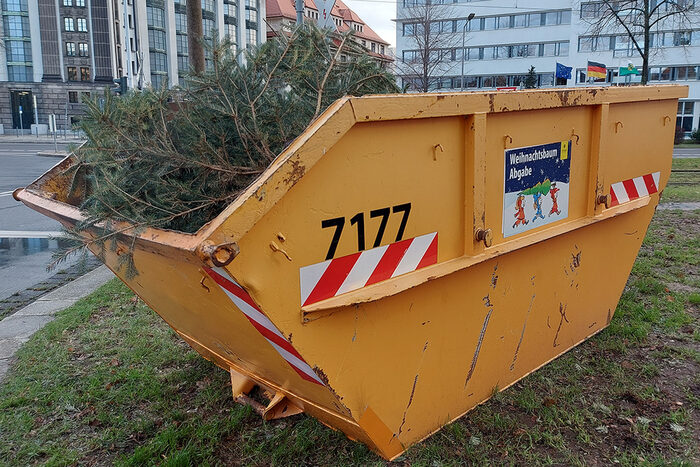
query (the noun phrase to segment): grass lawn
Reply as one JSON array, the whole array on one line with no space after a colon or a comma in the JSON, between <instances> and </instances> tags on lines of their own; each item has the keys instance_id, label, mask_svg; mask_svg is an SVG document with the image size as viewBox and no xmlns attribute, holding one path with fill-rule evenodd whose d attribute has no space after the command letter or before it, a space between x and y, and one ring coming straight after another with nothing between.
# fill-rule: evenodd
<instances>
[{"instance_id":1,"label":"grass lawn","mask_svg":"<svg viewBox=\"0 0 700 467\"><path fill-rule=\"evenodd\" d=\"M50 464L186 465L197 464L245 465L384 464L374 453L304 415L266 423L248 409L233 403L227 374L198 356L116 279L65 311L24 345L0 390L0 463L5 465ZM653 222L611 325L603 332L503 392L407 452L399 463L414 465L471 464L543 464L700 465L700 212L658 211Z\"/></svg>"},{"instance_id":2,"label":"grass lawn","mask_svg":"<svg viewBox=\"0 0 700 467\"><path fill-rule=\"evenodd\" d=\"M661 202L696 202L700 201L700 158L674 158L672 164L672 171L670 179L663 193ZM681 170L687 171L694 170L698 172L677 172Z\"/></svg>"}]
</instances>

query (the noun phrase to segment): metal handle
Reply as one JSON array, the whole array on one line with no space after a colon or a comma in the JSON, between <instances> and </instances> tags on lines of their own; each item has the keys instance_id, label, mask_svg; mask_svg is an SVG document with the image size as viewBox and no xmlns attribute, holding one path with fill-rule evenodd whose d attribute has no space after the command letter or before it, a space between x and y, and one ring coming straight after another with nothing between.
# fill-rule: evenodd
<instances>
[{"instance_id":1,"label":"metal handle","mask_svg":"<svg viewBox=\"0 0 700 467\"><path fill-rule=\"evenodd\" d=\"M492 245L493 235L491 229L484 229L478 228L475 232L475 237L476 241L482 241L486 247L490 247Z\"/></svg>"}]
</instances>

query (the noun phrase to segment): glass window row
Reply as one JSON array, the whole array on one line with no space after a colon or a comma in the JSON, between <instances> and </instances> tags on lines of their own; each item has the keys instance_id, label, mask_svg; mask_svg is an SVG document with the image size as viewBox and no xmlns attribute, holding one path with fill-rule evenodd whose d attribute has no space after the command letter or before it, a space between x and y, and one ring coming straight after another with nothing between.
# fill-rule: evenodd
<instances>
[{"instance_id":1,"label":"glass window row","mask_svg":"<svg viewBox=\"0 0 700 467\"><path fill-rule=\"evenodd\" d=\"M431 78L429 84L429 90L452 89L489 89L503 87L519 87L523 85L527 75L523 74L508 75L505 74L501 75L473 76L464 76L463 84L460 76L449 76L437 78ZM545 87L554 85L554 73L542 73L537 75L537 86ZM409 90L414 89L421 89L422 78L418 77L402 77L403 83Z\"/></svg>"},{"instance_id":2,"label":"glass window row","mask_svg":"<svg viewBox=\"0 0 700 467\"><path fill-rule=\"evenodd\" d=\"M465 61L476 60L488 60L531 57L564 56L568 56L569 52L569 41L563 41L561 42L556 42L510 45L502 45L483 47L476 47L443 49L431 51L430 56L431 61L437 60L444 61L461 61L463 52ZM405 50L402 57L403 61L409 63L421 60L421 51L417 50Z\"/></svg>"},{"instance_id":3,"label":"glass window row","mask_svg":"<svg viewBox=\"0 0 700 467\"><path fill-rule=\"evenodd\" d=\"M85 0L62 0L62 5L65 7L74 7L72 6L79 7L86 7Z\"/></svg>"},{"instance_id":4,"label":"glass window row","mask_svg":"<svg viewBox=\"0 0 700 467\"><path fill-rule=\"evenodd\" d=\"M554 11L512 15L506 15L475 18L470 21L463 19L442 20L430 22L430 27L432 32L451 32L455 33L463 31L466 23L467 27L466 31L483 31L501 29L524 28L559 25L571 23L571 10L562 10L560 11ZM403 35L406 36L418 35L422 34L424 23L409 23L402 24Z\"/></svg>"},{"instance_id":5,"label":"glass window row","mask_svg":"<svg viewBox=\"0 0 700 467\"><path fill-rule=\"evenodd\" d=\"M64 31L71 32L87 32L87 18L79 18L75 19L71 17L64 17Z\"/></svg>"},{"instance_id":6,"label":"glass window row","mask_svg":"<svg viewBox=\"0 0 700 467\"><path fill-rule=\"evenodd\" d=\"M88 57L88 47L87 42L79 42L76 50L75 42L66 42L66 56L71 57L75 57L76 51L79 57Z\"/></svg>"},{"instance_id":7,"label":"glass window row","mask_svg":"<svg viewBox=\"0 0 700 467\"><path fill-rule=\"evenodd\" d=\"M633 56L639 54L631 38L627 35L606 35L604 36L583 36L579 37L578 52L610 51L614 51L614 56ZM690 31L677 31L657 32L650 34L650 47L658 47L700 46L700 30L694 30ZM644 38L635 38L641 48L644 44Z\"/></svg>"},{"instance_id":8,"label":"glass window row","mask_svg":"<svg viewBox=\"0 0 700 467\"><path fill-rule=\"evenodd\" d=\"M625 1L611 2L607 1L602 1L582 2L580 6L580 14L581 18L597 18L602 16L611 12L611 8L622 14L628 14L638 7L637 2ZM649 11L656 11L653 17L662 16L677 9L693 8L695 5L695 0L649 0Z\"/></svg>"}]
</instances>

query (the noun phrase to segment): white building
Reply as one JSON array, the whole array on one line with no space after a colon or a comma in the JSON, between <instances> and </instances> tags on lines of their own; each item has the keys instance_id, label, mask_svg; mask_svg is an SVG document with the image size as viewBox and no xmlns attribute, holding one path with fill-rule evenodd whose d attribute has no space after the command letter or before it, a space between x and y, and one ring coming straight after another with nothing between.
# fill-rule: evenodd
<instances>
[{"instance_id":1,"label":"white building","mask_svg":"<svg viewBox=\"0 0 700 467\"><path fill-rule=\"evenodd\" d=\"M114 2L116 24L115 28L116 42L117 76L128 75L122 64L127 62L127 49L121 45L127 42L124 27L124 4L127 8L128 38L130 50L132 86L147 85L158 87L166 84L171 87L180 84L184 73L189 69L186 0L120 0ZM226 36L236 48L260 44L266 41L265 16L265 0L200 0L202 8L204 41L212 41L215 35L222 41Z\"/></svg>"},{"instance_id":2,"label":"white building","mask_svg":"<svg viewBox=\"0 0 700 467\"><path fill-rule=\"evenodd\" d=\"M599 1L551 0L434 0L435 8L442 8L447 13L434 29L449 33L444 47L438 54L443 62L438 79L431 81L431 89L438 90L471 90L521 86L530 66L534 66L538 77L538 86L546 87L558 85L579 86L589 85L586 74L588 60L607 65L607 79L595 85L624 83L626 78L618 76L618 70L632 62L641 73L642 63L641 58L623 31L595 38L588 32L590 27L585 18L595 16ZM689 97L679 104L677 123L687 132L700 126L700 21L695 21L682 29L667 20L655 28L652 40L652 51L650 55L650 83L675 83L689 85ZM397 61L414 59L417 47L415 39L416 22L410 19L412 5L426 0L397 0ZM573 68L571 80L555 81L556 62ZM404 85L410 85L412 80L408 75L401 78ZM464 55L461 46L466 23ZM462 58L464 58L464 81L461 80ZM473 19L466 21L473 12ZM631 81L640 81L638 76Z\"/></svg>"}]
</instances>

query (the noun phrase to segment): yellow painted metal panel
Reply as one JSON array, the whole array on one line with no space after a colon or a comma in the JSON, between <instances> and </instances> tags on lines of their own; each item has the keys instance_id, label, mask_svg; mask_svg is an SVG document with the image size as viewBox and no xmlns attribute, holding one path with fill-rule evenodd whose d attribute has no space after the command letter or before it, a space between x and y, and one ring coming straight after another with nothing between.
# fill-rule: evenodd
<instances>
[{"instance_id":1,"label":"yellow painted metal panel","mask_svg":"<svg viewBox=\"0 0 700 467\"><path fill-rule=\"evenodd\" d=\"M249 378L303 410L390 458L593 334L606 327L611 318L670 171L673 134L672 116L678 98L687 95L686 87L662 86L348 98L338 101L305 131L235 202L194 236L151 229L138 234L134 259L141 274L132 280L116 268L117 254L107 253L106 263L201 354L241 378ZM48 192L62 191L58 168L15 196L29 205L70 225L81 217L61 192L52 199ZM211 270L211 252L221 243L238 255L224 268Z\"/></svg>"}]
</instances>

